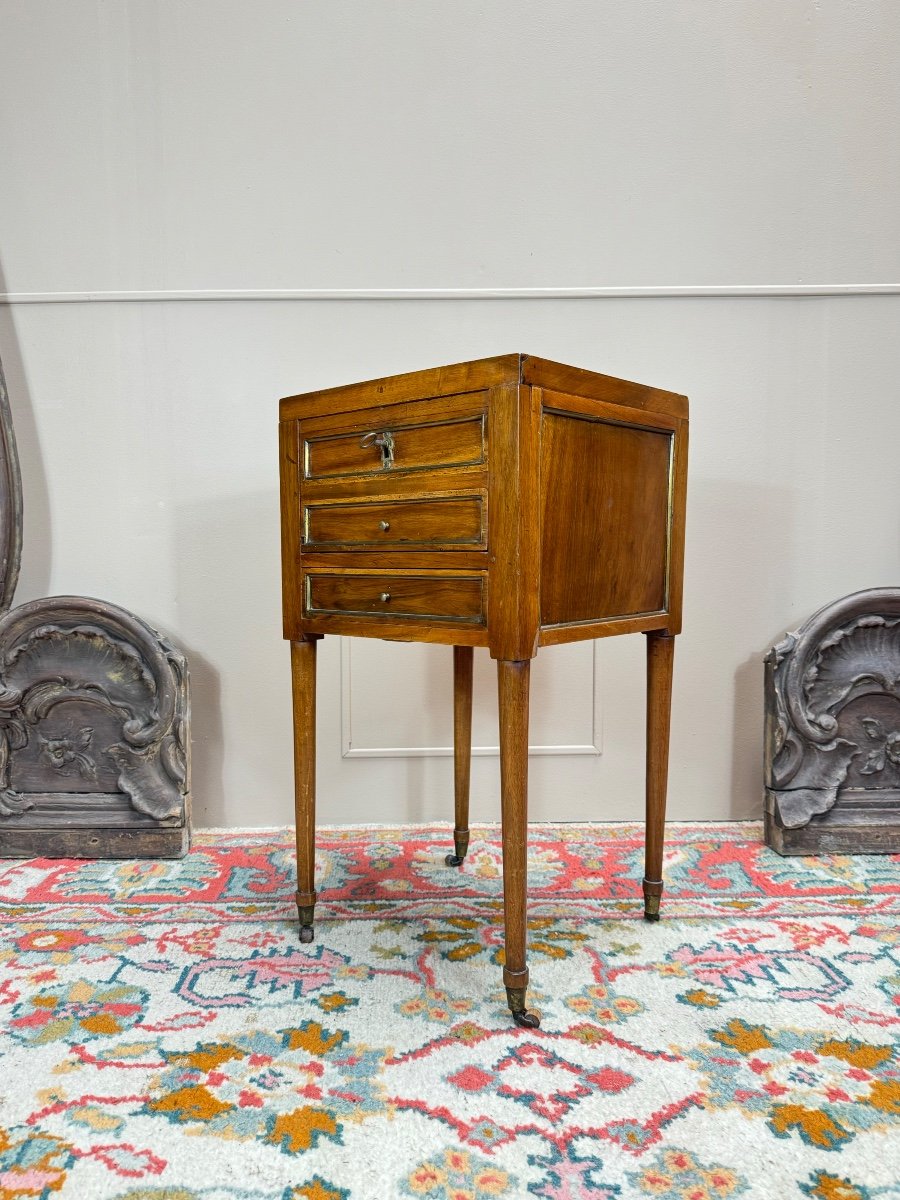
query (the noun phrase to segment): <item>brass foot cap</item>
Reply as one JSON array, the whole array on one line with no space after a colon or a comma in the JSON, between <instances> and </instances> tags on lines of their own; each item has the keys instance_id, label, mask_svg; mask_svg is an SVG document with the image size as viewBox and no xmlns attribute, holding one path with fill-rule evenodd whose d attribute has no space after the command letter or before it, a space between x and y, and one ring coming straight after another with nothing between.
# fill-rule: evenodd
<instances>
[{"instance_id":1,"label":"brass foot cap","mask_svg":"<svg viewBox=\"0 0 900 1200\"><path fill-rule=\"evenodd\" d=\"M661 896L663 891L663 885L661 881L649 881L645 879L643 883L644 909L644 918L649 921L659 921Z\"/></svg>"},{"instance_id":2,"label":"brass foot cap","mask_svg":"<svg viewBox=\"0 0 900 1200\"><path fill-rule=\"evenodd\" d=\"M516 1024L521 1027L531 1029L539 1028L540 1024L540 1016L536 1013L532 1011L514 1011L512 1014Z\"/></svg>"},{"instance_id":3,"label":"brass foot cap","mask_svg":"<svg viewBox=\"0 0 900 1200\"><path fill-rule=\"evenodd\" d=\"M299 931L299 936L301 943L309 943L313 941L313 932L314 906L310 905L298 905Z\"/></svg>"},{"instance_id":4,"label":"brass foot cap","mask_svg":"<svg viewBox=\"0 0 900 1200\"><path fill-rule=\"evenodd\" d=\"M469 843L470 834L468 830L461 830L455 829L453 834L454 838L454 845L455 853L446 855L445 861L448 866L460 866L465 858Z\"/></svg>"},{"instance_id":5,"label":"brass foot cap","mask_svg":"<svg viewBox=\"0 0 900 1200\"><path fill-rule=\"evenodd\" d=\"M540 1014L533 1011L528 1011L525 1006L526 988L517 988L506 987L509 1008L516 1024L521 1027L531 1029L538 1028L540 1024Z\"/></svg>"}]
</instances>

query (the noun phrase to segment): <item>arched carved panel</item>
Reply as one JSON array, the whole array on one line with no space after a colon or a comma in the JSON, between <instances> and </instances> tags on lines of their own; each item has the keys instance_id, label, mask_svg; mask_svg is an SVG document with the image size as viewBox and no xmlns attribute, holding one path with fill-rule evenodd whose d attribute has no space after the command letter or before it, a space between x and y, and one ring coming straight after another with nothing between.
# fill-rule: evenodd
<instances>
[{"instance_id":1,"label":"arched carved panel","mask_svg":"<svg viewBox=\"0 0 900 1200\"><path fill-rule=\"evenodd\" d=\"M766 661L766 830L768 843L781 853L900 851L900 588L879 588L856 593L827 606L771 650Z\"/></svg>"},{"instance_id":2,"label":"arched carved panel","mask_svg":"<svg viewBox=\"0 0 900 1200\"><path fill-rule=\"evenodd\" d=\"M186 659L139 618L111 604L81 597L52 597L18 607L0 619L0 838L7 854L23 846L37 852L37 830L56 837L55 847L69 854L103 848L103 853L182 853L186 847L189 804L188 679Z\"/></svg>"}]
</instances>

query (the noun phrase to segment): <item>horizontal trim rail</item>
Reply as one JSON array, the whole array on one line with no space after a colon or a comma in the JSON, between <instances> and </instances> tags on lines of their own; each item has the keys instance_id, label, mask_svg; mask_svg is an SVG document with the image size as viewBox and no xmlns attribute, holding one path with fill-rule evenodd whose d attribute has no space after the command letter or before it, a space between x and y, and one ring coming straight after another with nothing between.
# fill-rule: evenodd
<instances>
[{"instance_id":1,"label":"horizontal trim rail","mask_svg":"<svg viewBox=\"0 0 900 1200\"><path fill-rule=\"evenodd\" d=\"M495 300L673 298L815 298L900 295L900 283L823 284L764 284L657 286L411 288L192 289L159 290L12 292L0 293L0 303L8 305L43 304L264 301L302 301Z\"/></svg>"}]
</instances>

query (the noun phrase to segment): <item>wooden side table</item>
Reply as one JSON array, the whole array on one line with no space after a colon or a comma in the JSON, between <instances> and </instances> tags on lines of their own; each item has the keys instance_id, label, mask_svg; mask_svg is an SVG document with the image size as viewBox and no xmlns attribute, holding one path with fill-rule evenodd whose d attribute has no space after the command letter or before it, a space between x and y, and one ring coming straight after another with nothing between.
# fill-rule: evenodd
<instances>
[{"instance_id":1,"label":"wooden side table","mask_svg":"<svg viewBox=\"0 0 900 1200\"><path fill-rule=\"evenodd\" d=\"M316 641L327 633L454 646L455 778L455 846L447 865L460 866L467 851L473 647L488 647L498 666L505 941L504 981L511 1011L518 1025L537 1026L538 1017L526 1009L526 864L529 672L538 647L623 633L647 634L647 705L645 918L656 921L660 904L674 636L680 631L688 421L686 397L524 355L508 355L289 397L280 405L280 442L284 636L291 641L295 756L298 905L301 941L312 941L314 905Z\"/></svg>"}]
</instances>

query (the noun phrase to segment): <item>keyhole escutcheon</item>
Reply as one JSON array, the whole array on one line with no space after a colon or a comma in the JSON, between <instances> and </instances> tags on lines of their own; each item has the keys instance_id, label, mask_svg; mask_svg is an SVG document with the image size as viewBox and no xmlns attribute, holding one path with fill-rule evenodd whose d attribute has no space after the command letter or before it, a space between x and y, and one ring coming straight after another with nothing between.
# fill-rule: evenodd
<instances>
[{"instance_id":1,"label":"keyhole escutcheon","mask_svg":"<svg viewBox=\"0 0 900 1200\"><path fill-rule=\"evenodd\" d=\"M391 431L372 431L363 435L360 441L360 447L364 449L374 445L381 449L382 461L382 469L387 470L393 466L394 456L394 441Z\"/></svg>"}]
</instances>

